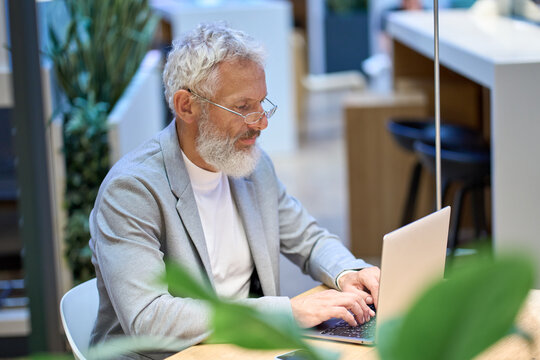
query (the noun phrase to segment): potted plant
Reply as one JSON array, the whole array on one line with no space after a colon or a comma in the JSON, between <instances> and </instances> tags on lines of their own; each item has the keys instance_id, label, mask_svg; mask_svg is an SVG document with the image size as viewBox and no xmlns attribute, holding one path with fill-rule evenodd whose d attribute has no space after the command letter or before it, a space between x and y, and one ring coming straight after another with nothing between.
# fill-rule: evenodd
<instances>
[{"instance_id":1,"label":"potted plant","mask_svg":"<svg viewBox=\"0 0 540 360\"><path fill-rule=\"evenodd\" d=\"M63 102L57 110L63 121L63 134L66 174L65 205L68 217L65 233L66 256L72 271L75 282L82 282L94 276L94 269L91 263L91 254L88 244L90 238L88 220L99 187L109 168L109 151L107 139L107 116L122 95L139 66L150 45L157 22L156 16L152 13L147 0L102 0L88 1L66 0L65 4L70 20L64 35L60 36L50 27L49 31L50 47L47 53L52 61L56 79L63 93Z\"/></svg>"}]
</instances>

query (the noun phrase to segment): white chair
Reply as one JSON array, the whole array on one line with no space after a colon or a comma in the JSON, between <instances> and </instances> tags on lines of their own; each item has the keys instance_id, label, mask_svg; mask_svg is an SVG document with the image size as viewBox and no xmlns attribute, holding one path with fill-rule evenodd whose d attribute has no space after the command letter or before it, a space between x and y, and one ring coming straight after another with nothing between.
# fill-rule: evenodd
<instances>
[{"instance_id":1,"label":"white chair","mask_svg":"<svg viewBox=\"0 0 540 360\"><path fill-rule=\"evenodd\" d=\"M69 290L62 298L60 305L60 309L62 324L67 338L76 359L81 360L85 360L87 355L91 334L98 311L99 301L96 279L94 278L83 283Z\"/></svg>"}]
</instances>

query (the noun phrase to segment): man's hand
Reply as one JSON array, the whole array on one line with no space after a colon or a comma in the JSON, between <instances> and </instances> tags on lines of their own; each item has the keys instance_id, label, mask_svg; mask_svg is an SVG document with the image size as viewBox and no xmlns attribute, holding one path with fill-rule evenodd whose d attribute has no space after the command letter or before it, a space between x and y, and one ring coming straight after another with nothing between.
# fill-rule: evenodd
<instances>
[{"instance_id":1,"label":"man's hand","mask_svg":"<svg viewBox=\"0 0 540 360\"><path fill-rule=\"evenodd\" d=\"M370 320L375 314L367 305L362 296L349 292L340 292L336 290L327 290L310 295L298 298L291 299L291 303L293 314L296 320L301 327L309 328L319 324L331 318L340 318L344 320L352 326L356 326Z\"/></svg>"},{"instance_id":2,"label":"man's hand","mask_svg":"<svg viewBox=\"0 0 540 360\"><path fill-rule=\"evenodd\" d=\"M377 308L380 276L380 269L377 267L369 267L356 272L347 273L339 279L339 286L343 292L356 294L362 297L367 304L374 304Z\"/></svg>"}]
</instances>

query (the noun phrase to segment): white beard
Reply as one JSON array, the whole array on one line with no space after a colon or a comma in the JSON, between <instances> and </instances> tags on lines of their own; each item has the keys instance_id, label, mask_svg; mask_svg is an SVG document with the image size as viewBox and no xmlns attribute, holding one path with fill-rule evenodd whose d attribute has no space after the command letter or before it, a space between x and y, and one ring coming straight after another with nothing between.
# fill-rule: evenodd
<instances>
[{"instance_id":1,"label":"white beard","mask_svg":"<svg viewBox=\"0 0 540 360\"><path fill-rule=\"evenodd\" d=\"M198 123L199 134L196 140L196 148L199 154L206 163L228 176L239 178L250 175L254 170L257 164L261 154L260 149L255 145L245 150L236 150L235 145L236 141L247 133L244 133L234 138L223 136L218 128L210 121L207 113L203 111L201 118Z\"/></svg>"}]
</instances>

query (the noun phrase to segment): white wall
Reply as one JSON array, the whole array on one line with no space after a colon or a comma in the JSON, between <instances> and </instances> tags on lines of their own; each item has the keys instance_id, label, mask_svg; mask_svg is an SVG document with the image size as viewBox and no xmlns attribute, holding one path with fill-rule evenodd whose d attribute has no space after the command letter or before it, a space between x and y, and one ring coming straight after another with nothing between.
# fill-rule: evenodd
<instances>
[{"instance_id":1,"label":"white wall","mask_svg":"<svg viewBox=\"0 0 540 360\"><path fill-rule=\"evenodd\" d=\"M164 110L164 105L161 81L161 53L157 50L153 50L147 53L132 80L109 115L108 120L109 129L108 134L110 162L111 166L124 155L134 149L145 141L151 138L163 128Z\"/></svg>"}]
</instances>

